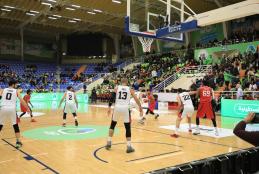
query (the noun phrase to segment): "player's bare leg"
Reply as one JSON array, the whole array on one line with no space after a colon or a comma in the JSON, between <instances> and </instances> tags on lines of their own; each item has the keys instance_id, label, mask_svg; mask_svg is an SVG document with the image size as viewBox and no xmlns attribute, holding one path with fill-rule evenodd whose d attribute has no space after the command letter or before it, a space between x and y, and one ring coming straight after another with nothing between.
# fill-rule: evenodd
<instances>
[{"instance_id":1,"label":"player's bare leg","mask_svg":"<svg viewBox=\"0 0 259 174\"><path fill-rule=\"evenodd\" d=\"M218 136L219 136L219 134L216 121L215 116L212 120L213 125L215 130L215 135Z\"/></svg>"},{"instance_id":2,"label":"player's bare leg","mask_svg":"<svg viewBox=\"0 0 259 174\"><path fill-rule=\"evenodd\" d=\"M129 123L124 123L124 124L126 131L127 146L126 154L127 153L131 153L135 151L136 150L132 147L131 142L131 124Z\"/></svg>"},{"instance_id":3,"label":"player's bare leg","mask_svg":"<svg viewBox=\"0 0 259 174\"><path fill-rule=\"evenodd\" d=\"M63 121L62 126L65 127L66 127L66 119L67 113L63 113Z\"/></svg>"},{"instance_id":4,"label":"player's bare leg","mask_svg":"<svg viewBox=\"0 0 259 174\"><path fill-rule=\"evenodd\" d=\"M78 114L74 113L73 114L75 121L75 126L78 127L78 124L77 115Z\"/></svg>"},{"instance_id":5,"label":"player's bare leg","mask_svg":"<svg viewBox=\"0 0 259 174\"><path fill-rule=\"evenodd\" d=\"M112 120L109 131L109 135L107 141L107 143L105 147L108 151L109 150L111 149L112 142L112 138L114 134L114 129L117 123L118 122L116 122Z\"/></svg>"},{"instance_id":6,"label":"player's bare leg","mask_svg":"<svg viewBox=\"0 0 259 174\"><path fill-rule=\"evenodd\" d=\"M191 117L187 116L188 126L189 124L189 130L187 130L191 133L192 132L191 123Z\"/></svg>"},{"instance_id":7,"label":"player's bare leg","mask_svg":"<svg viewBox=\"0 0 259 174\"><path fill-rule=\"evenodd\" d=\"M196 116L196 129L194 133L192 134L195 135L199 135L200 133L200 128L199 127L200 121L198 116Z\"/></svg>"},{"instance_id":8,"label":"player's bare leg","mask_svg":"<svg viewBox=\"0 0 259 174\"><path fill-rule=\"evenodd\" d=\"M23 144L21 143L20 138L20 132L18 124L14 124L13 127L15 132L16 140L16 147L17 149L21 147L22 147Z\"/></svg>"},{"instance_id":9,"label":"player's bare leg","mask_svg":"<svg viewBox=\"0 0 259 174\"><path fill-rule=\"evenodd\" d=\"M171 137L178 138L179 136L179 131L180 123L182 119L183 118L177 117L176 121L176 125L175 132L174 134L170 135Z\"/></svg>"},{"instance_id":10,"label":"player's bare leg","mask_svg":"<svg viewBox=\"0 0 259 174\"><path fill-rule=\"evenodd\" d=\"M33 116L31 108L30 110L31 122L36 122L36 121Z\"/></svg>"}]
</instances>

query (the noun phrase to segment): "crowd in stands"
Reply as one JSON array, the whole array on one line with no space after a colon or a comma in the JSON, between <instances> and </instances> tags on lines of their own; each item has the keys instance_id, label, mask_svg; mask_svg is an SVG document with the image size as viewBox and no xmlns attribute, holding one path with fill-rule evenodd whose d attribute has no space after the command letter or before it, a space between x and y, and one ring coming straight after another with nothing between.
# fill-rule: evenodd
<instances>
[{"instance_id":1,"label":"crowd in stands","mask_svg":"<svg viewBox=\"0 0 259 174\"><path fill-rule=\"evenodd\" d=\"M222 40L215 39L210 41L206 43L196 43L196 47L199 48L208 48L218 46L234 44L249 42L252 42L256 40L259 40L259 31L251 28L247 29L245 29L241 31L233 31L230 36L229 38L225 38Z\"/></svg>"}]
</instances>

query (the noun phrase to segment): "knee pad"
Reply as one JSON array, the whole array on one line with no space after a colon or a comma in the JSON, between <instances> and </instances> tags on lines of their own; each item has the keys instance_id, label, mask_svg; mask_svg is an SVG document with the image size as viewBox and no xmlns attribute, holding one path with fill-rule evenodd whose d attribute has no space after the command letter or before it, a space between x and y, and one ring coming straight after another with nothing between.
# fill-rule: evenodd
<instances>
[{"instance_id":1,"label":"knee pad","mask_svg":"<svg viewBox=\"0 0 259 174\"><path fill-rule=\"evenodd\" d=\"M0 125L0 132L2 130L3 126L4 125Z\"/></svg>"},{"instance_id":2,"label":"knee pad","mask_svg":"<svg viewBox=\"0 0 259 174\"><path fill-rule=\"evenodd\" d=\"M126 131L126 137L131 137L131 124L129 123L124 123L124 124Z\"/></svg>"},{"instance_id":3,"label":"knee pad","mask_svg":"<svg viewBox=\"0 0 259 174\"><path fill-rule=\"evenodd\" d=\"M75 118L77 115L76 113L72 113L72 114Z\"/></svg>"},{"instance_id":4,"label":"knee pad","mask_svg":"<svg viewBox=\"0 0 259 174\"><path fill-rule=\"evenodd\" d=\"M64 113L63 115L63 119L66 119L67 113Z\"/></svg>"},{"instance_id":5,"label":"knee pad","mask_svg":"<svg viewBox=\"0 0 259 174\"><path fill-rule=\"evenodd\" d=\"M114 130L114 129L116 125L118 123L112 120L110 127L110 129Z\"/></svg>"},{"instance_id":6,"label":"knee pad","mask_svg":"<svg viewBox=\"0 0 259 174\"><path fill-rule=\"evenodd\" d=\"M13 126L15 133L19 133L20 132L18 124L14 124Z\"/></svg>"}]
</instances>

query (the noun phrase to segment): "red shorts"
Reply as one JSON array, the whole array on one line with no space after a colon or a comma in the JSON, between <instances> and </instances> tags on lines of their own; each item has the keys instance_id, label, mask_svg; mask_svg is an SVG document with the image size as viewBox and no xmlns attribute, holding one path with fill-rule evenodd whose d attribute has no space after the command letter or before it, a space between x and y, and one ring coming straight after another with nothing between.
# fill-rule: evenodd
<instances>
[{"instance_id":1,"label":"red shorts","mask_svg":"<svg viewBox=\"0 0 259 174\"><path fill-rule=\"evenodd\" d=\"M153 112L155 110L156 102L152 103L149 103L148 107L150 111L151 110Z\"/></svg>"},{"instance_id":2,"label":"red shorts","mask_svg":"<svg viewBox=\"0 0 259 174\"><path fill-rule=\"evenodd\" d=\"M211 102L208 102L204 103L199 103L198 109L196 117L200 118L204 118L206 115L206 118L210 119L214 119L215 117L215 116L212 106Z\"/></svg>"},{"instance_id":3,"label":"red shorts","mask_svg":"<svg viewBox=\"0 0 259 174\"><path fill-rule=\"evenodd\" d=\"M21 112L29 112L30 110L30 108L28 109L22 105L19 107L21 108Z\"/></svg>"}]
</instances>

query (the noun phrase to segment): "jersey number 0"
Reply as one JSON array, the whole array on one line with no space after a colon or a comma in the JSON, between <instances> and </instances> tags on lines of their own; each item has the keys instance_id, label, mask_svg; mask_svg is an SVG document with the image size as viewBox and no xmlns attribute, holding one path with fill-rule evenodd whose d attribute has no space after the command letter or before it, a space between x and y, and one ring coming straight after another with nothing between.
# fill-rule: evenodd
<instances>
[{"instance_id":1,"label":"jersey number 0","mask_svg":"<svg viewBox=\"0 0 259 174\"><path fill-rule=\"evenodd\" d=\"M6 96L6 100L11 100L12 96L12 93L7 93Z\"/></svg>"}]
</instances>

